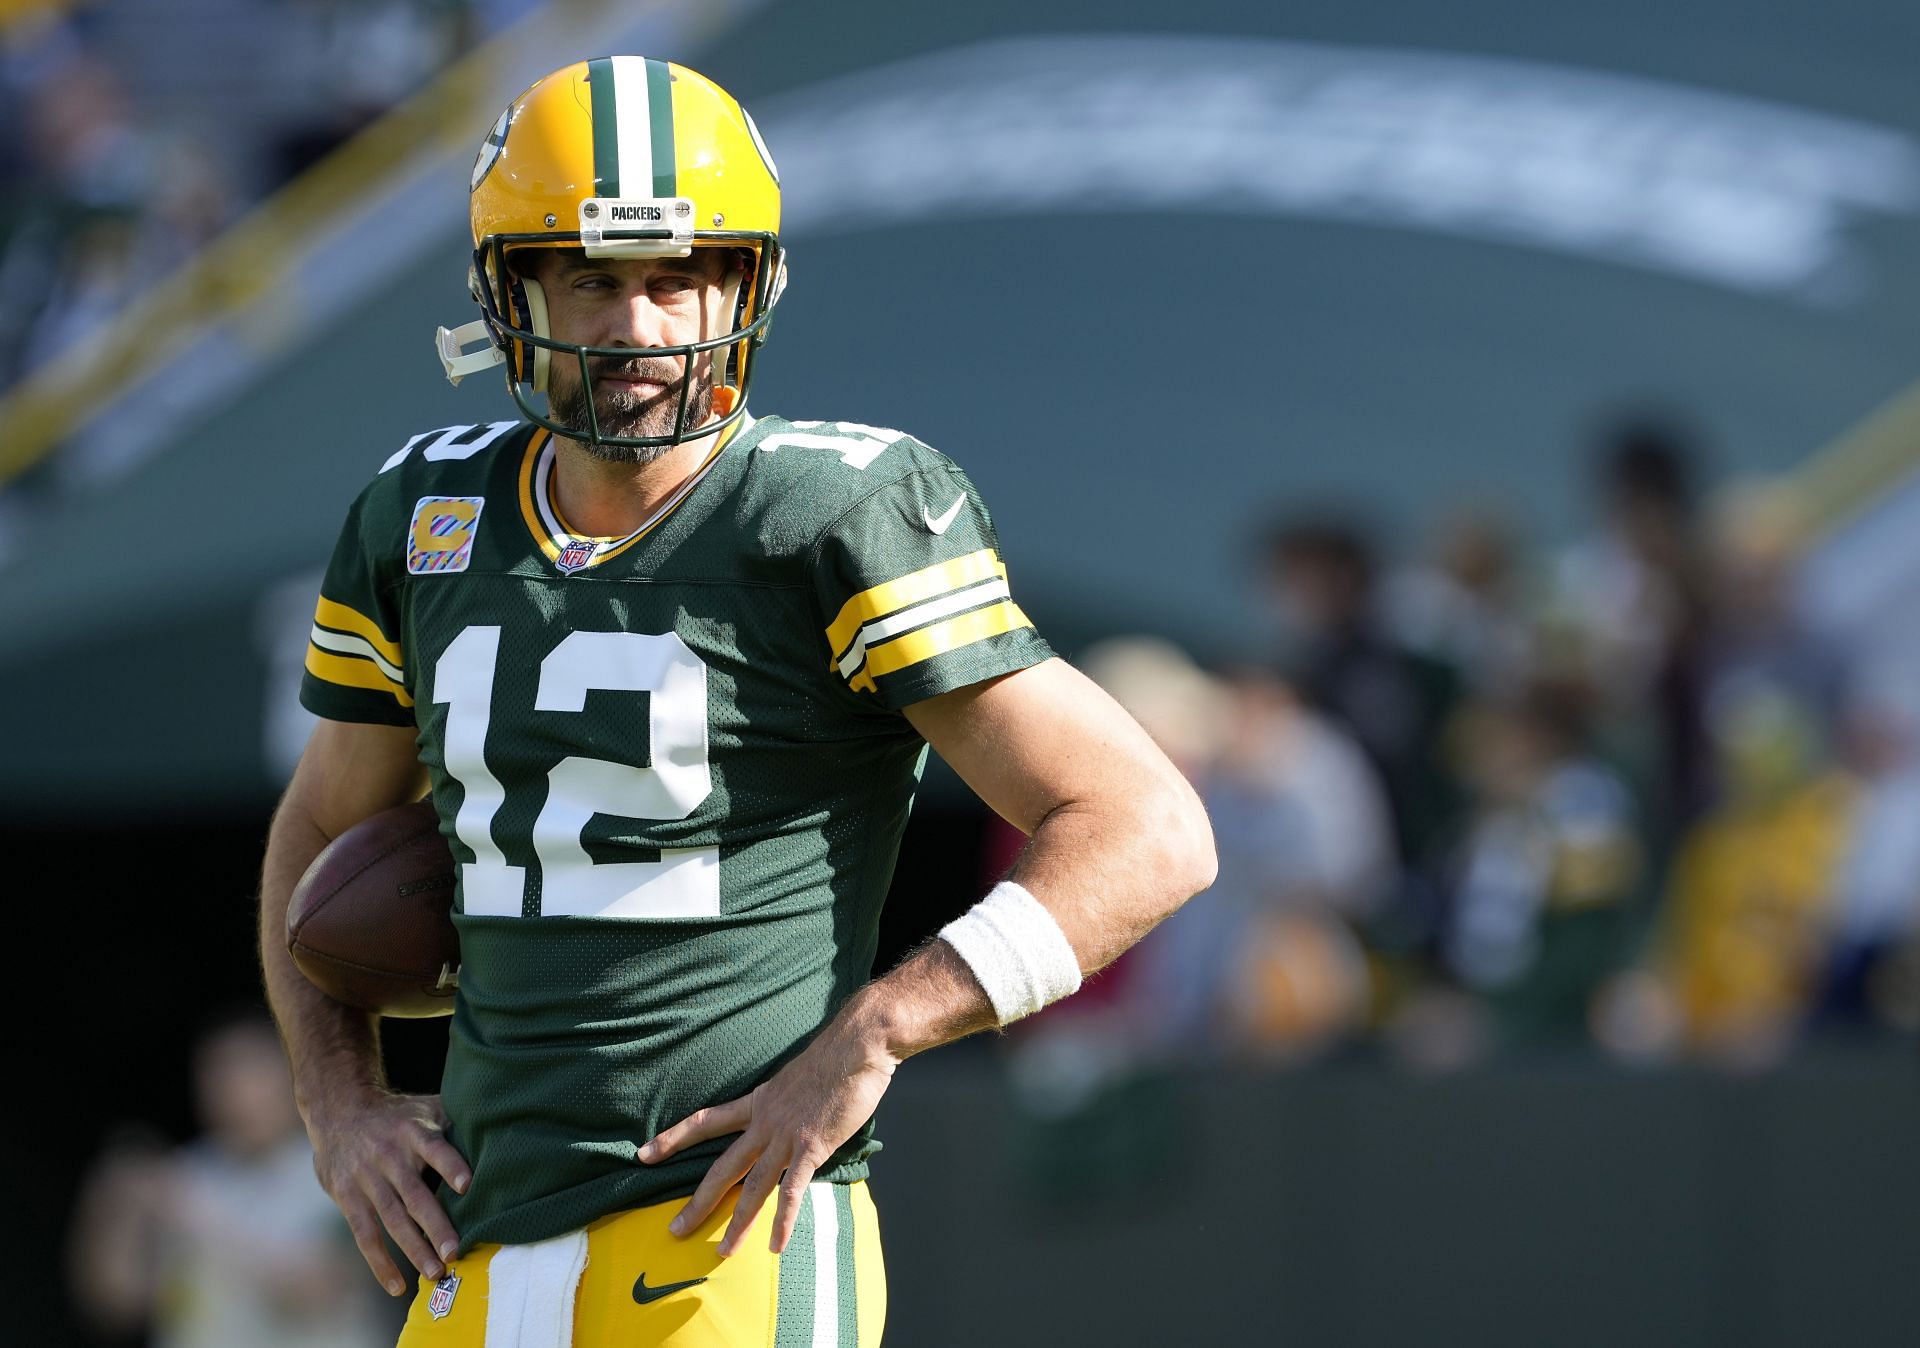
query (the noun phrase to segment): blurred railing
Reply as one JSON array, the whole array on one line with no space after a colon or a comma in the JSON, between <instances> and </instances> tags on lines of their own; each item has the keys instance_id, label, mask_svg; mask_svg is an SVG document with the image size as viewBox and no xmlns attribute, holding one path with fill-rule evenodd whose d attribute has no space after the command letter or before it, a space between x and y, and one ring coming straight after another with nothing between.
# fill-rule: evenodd
<instances>
[{"instance_id":1,"label":"blurred railing","mask_svg":"<svg viewBox=\"0 0 1920 1348\"><path fill-rule=\"evenodd\" d=\"M1919 379L1859 423L1809 458L1791 478L1804 512L1809 541L1826 534L1860 514L1871 503L1906 480L1920 464L1920 383Z\"/></svg>"},{"instance_id":2,"label":"blurred railing","mask_svg":"<svg viewBox=\"0 0 1920 1348\"><path fill-rule=\"evenodd\" d=\"M0 487L52 455L80 424L98 414L101 391L134 387L203 330L273 296L304 249L423 152L446 151L473 140L473 128L489 120L502 71L532 25L552 23L557 13L572 21L615 8L606 0L548 0L548 4L498 33L448 66L439 76L275 192L173 274L150 289L100 333L31 372L0 399L0 424L8 428L0 447Z\"/></svg>"}]
</instances>

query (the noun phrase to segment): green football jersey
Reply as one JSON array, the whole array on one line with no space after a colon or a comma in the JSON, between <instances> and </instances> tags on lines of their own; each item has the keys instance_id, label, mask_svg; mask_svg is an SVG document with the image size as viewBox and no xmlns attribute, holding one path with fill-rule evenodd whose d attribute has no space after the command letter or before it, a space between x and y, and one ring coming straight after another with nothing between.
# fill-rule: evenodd
<instances>
[{"instance_id":1,"label":"green football jersey","mask_svg":"<svg viewBox=\"0 0 1920 1348\"><path fill-rule=\"evenodd\" d=\"M322 586L302 690L304 705L324 718L412 726L461 878L455 907L463 960L442 1091L456 1142L475 1169L466 1195L442 1194L465 1243L540 1241L615 1211L690 1193L726 1138L652 1168L633 1160L634 1145L697 1109L746 1094L797 1051L871 973L878 921L926 747L900 710L913 702L1041 662L1051 652L1010 597L989 515L961 469L897 430L767 418L747 423L633 536L608 540L575 535L552 501L553 445L546 433L513 421L427 432L396 452L353 505ZM819 1175L840 1182L862 1177L875 1143L870 1120Z\"/></svg>"}]
</instances>

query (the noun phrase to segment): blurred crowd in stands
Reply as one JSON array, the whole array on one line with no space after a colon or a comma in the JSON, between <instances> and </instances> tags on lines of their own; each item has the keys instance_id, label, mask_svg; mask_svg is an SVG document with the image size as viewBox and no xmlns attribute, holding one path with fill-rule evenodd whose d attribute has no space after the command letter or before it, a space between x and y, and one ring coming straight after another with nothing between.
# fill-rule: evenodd
<instances>
[{"instance_id":1,"label":"blurred crowd in stands","mask_svg":"<svg viewBox=\"0 0 1920 1348\"><path fill-rule=\"evenodd\" d=\"M1147 726L1201 789L1219 836L1220 880L1075 1001L1050 1014L1052 1027L1123 1026L1125 1042L1176 1061L1207 1055L1282 1061L1375 1051L1430 1071L1584 1043L1630 1063L1699 1060L1740 1068L1769 1065L1809 1032L1920 1028L1920 712L1912 690L1865 667L1801 600L1795 561L1805 527L1788 487L1751 484L1702 499L1695 450L1679 427L1649 418L1607 430L1596 455L1594 532L1552 556L1521 556L1514 521L1495 510L1446 515L1419 554L1397 568L1361 518L1320 511L1276 520L1260 544L1263 591L1284 633L1284 650L1209 669L1157 638L1116 638L1084 653L1083 666Z\"/></svg>"},{"instance_id":2,"label":"blurred crowd in stands","mask_svg":"<svg viewBox=\"0 0 1920 1348\"><path fill-rule=\"evenodd\" d=\"M0 116L15 131L0 143L0 301L21 320L0 330L0 389L86 341L258 201L420 87L465 48L537 6L538 0L127 0L27 0L0 13Z\"/></svg>"}]
</instances>

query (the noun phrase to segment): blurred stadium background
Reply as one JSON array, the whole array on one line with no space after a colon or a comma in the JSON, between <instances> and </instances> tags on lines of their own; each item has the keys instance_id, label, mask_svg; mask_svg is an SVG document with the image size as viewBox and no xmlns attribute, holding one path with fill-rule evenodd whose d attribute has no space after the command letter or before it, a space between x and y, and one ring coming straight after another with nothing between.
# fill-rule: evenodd
<instances>
[{"instance_id":1,"label":"blurred stadium background","mask_svg":"<svg viewBox=\"0 0 1920 1348\"><path fill-rule=\"evenodd\" d=\"M268 812L308 727L293 695L314 588L346 503L389 453L421 430L512 415L491 381L448 388L428 347L434 325L466 320L464 175L493 113L532 78L582 54L641 50L705 70L752 107L782 168L795 276L762 373L762 410L904 426L962 461L994 506L1021 599L1045 632L1132 707L1202 786L1221 834L1221 882L1074 1002L1009 1035L916 1061L886 1101L876 1185L890 1233L891 1343L1895 1344L1920 1334L1920 1103L1912 1042L1920 1014L1920 358L1920 11L1905 0L1590 5L1091 0L928 6L777 0L11 0L0 7L0 297L0 782L23 1007L0 1168L8 1208L4 1342L260 1344L208 1302L271 1283L276 1344L382 1342L357 1264L304 1192L271 1057L230 1013L255 995L251 889ZM1014 844L936 764L902 856L886 944L897 952L971 900ZM435 1081L438 1026L390 1026L399 1082Z\"/></svg>"}]
</instances>

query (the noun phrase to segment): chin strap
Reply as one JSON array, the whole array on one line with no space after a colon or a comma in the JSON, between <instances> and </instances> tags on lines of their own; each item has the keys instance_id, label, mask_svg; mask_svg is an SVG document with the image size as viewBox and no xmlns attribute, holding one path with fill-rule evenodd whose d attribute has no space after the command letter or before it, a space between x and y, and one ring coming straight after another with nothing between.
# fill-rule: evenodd
<instances>
[{"instance_id":1,"label":"chin strap","mask_svg":"<svg viewBox=\"0 0 1920 1348\"><path fill-rule=\"evenodd\" d=\"M493 344L491 335L484 320L478 319L451 329L443 326L436 328L435 341L437 353L450 383L457 386L462 378L491 368L505 361L505 354ZM463 349L481 341L487 344L483 350L467 352Z\"/></svg>"}]
</instances>

